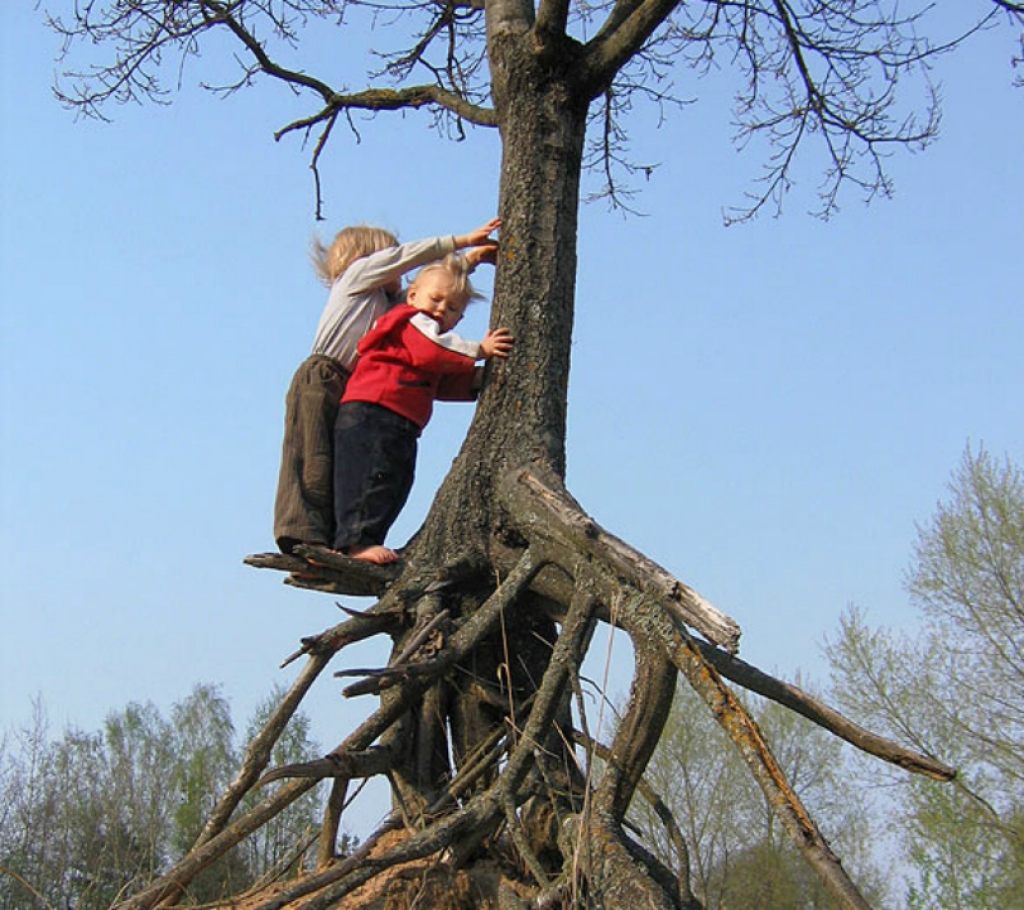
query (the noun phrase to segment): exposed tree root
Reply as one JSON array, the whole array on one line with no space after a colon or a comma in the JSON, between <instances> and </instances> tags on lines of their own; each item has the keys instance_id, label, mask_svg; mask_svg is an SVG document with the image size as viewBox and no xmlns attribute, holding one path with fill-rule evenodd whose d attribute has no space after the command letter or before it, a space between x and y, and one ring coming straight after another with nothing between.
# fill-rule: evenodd
<instances>
[{"instance_id":1,"label":"exposed tree root","mask_svg":"<svg viewBox=\"0 0 1024 910\"><path fill-rule=\"evenodd\" d=\"M195 847L173 870L120 907L145 910L176 898L195 875L311 787L328 779L331 787L314 872L246 898L244 910L446 907L524 908L641 906L664 910L695 910L700 906L689 888L687 845L666 807L643 781L643 773L664 729L679 672L698 693L736 746L805 857L843 909L868 906L790 787L756 725L722 679L723 675L808 717L861 749L913 771L948 780L953 770L856 727L831 708L734 657L740 628L708 601L593 522L562 488L521 470L508 475L498 494L519 545L503 576L487 579L469 558L439 570L416 562L383 571L334 556L311 565L290 557L249 557L247 563L290 571L293 584L355 594L375 591L377 604L304 641L289 661L305 656L307 664L247 753L241 769L212 814ZM376 694L380 707L323 759L266 771L271 749L310 686L346 644L383 633L393 637L393 656L385 667L340 670L334 675L359 678L343 691L347 697ZM579 672L596 627L602 621L626 632L634 648L634 676L624 712L608 746L591 739ZM381 775L391 783L394 810L384 825L351 856L336 856L337 839L351 781ZM676 877L627 834L626 811L637 790L650 800L668 829L682 874ZM246 792L273 785L267 800L231 820ZM573 721L573 696L581 733Z\"/></svg>"}]
</instances>

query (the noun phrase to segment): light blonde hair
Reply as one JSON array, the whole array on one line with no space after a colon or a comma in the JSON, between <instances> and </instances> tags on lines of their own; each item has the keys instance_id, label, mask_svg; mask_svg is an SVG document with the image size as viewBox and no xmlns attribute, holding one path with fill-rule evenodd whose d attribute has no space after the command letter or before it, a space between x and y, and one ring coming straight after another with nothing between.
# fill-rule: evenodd
<instances>
[{"instance_id":1,"label":"light blonde hair","mask_svg":"<svg viewBox=\"0 0 1024 910\"><path fill-rule=\"evenodd\" d=\"M354 261L375 252L398 245L398 240L392 233L380 228L365 226L351 226L343 229L336 234L330 246L324 246L318 237L313 239L311 253L311 258L315 270L320 278L327 286L331 286L346 270Z\"/></svg>"},{"instance_id":2,"label":"light blonde hair","mask_svg":"<svg viewBox=\"0 0 1024 910\"><path fill-rule=\"evenodd\" d=\"M472 270L469 264L460 253L450 253L440 260L429 263L420 269L410 284L410 288L416 285L420 278L433 271L444 271L449 274L453 282L453 290L455 294L468 302L475 300L483 299L483 295L474 288L469 277Z\"/></svg>"}]
</instances>

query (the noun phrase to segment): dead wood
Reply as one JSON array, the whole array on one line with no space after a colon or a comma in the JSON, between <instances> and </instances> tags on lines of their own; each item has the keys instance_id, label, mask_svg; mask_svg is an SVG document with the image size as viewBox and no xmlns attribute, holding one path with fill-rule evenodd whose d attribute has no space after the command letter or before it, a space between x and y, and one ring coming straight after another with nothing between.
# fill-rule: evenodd
<instances>
[{"instance_id":1,"label":"dead wood","mask_svg":"<svg viewBox=\"0 0 1024 910\"><path fill-rule=\"evenodd\" d=\"M674 637L673 660L698 694L703 698L717 720L738 748L769 803L779 815L797 847L842 907L851 910L869 910L869 905L849 876L783 774L760 730L741 704L724 684L714 667L706 660L683 629L679 629Z\"/></svg>"},{"instance_id":2,"label":"dead wood","mask_svg":"<svg viewBox=\"0 0 1024 910\"><path fill-rule=\"evenodd\" d=\"M330 656L321 654L310 660L269 718L263 728L249 744L241 768L210 815L195 845L202 846L222 831L228 820L248 791L254 787L261 773L268 765L273 748L310 687L326 666Z\"/></svg>"},{"instance_id":3,"label":"dead wood","mask_svg":"<svg viewBox=\"0 0 1024 910\"><path fill-rule=\"evenodd\" d=\"M645 778L641 777L637 784L637 790L655 813L664 827L669 840L676 855L676 866L674 873L678 881L679 904L686 910L699 910L700 905L692 893L690 882L690 851L680 828L670 808ZM606 762L612 761L612 752L609 747L593 739L581 731L574 731L575 741L589 752Z\"/></svg>"},{"instance_id":4,"label":"dead wood","mask_svg":"<svg viewBox=\"0 0 1024 910\"><path fill-rule=\"evenodd\" d=\"M575 556L596 558L614 575L659 601L664 607L713 643L735 653L738 649L741 630L737 623L719 610L705 598L644 555L602 528L562 489L556 489L544 483L536 474L523 470L510 472L500 486L500 495L522 531L535 543L543 541L563 547Z\"/></svg>"},{"instance_id":5,"label":"dead wood","mask_svg":"<svg viewBox=\"0 0 1024 910\"><path fill-rule=\"evenodd\" d=\"M707 661L715 667L721 675L762 696L785 706L845 740L861 750L914 773L918 773L940 781L951 781L956 775L956 770L933 758L906 748L890 740L864 729L795 685L780 680L733 656L695 640L693 644Z\"/></svg>"},{"instance_id":6,"label":"dead wood","mask_svg":"<svg viewBox=\"0 0 1024 910\"><path fill-rule=\"evenodd\" d=\"M285 582L295 586L336 594L346 594L350 596L379 596L395 581L401 571L396 565L380 566L360 560L350 559L325 548L305 546L297 546L294 555L275 553L253 554L244 558L244 563L256 568L274 569L291 573Z\"/></svg>"},{"instance_id":7,"label":"dead wood","mask_svg":"<svg viewBox=\"0 0 1024 910\"><path fill-rule=\"evenodd\" d=\"M694 620L713 628L720 641L722 628L729 628L719 620L719 612L708 613L703 599L682 618L678 587L665 588L663 570L655 568L656 583L645 584L635 560L625 558L621 547L594 545L603 534L565 493L552 489L524 470L502 484L502 494L517 505L518 513L530 516L530 530L544 534L556 546L575 546L592 558L602 559L603 567L616 572L613 578L604 577L604 586L611 587L606 602L615 597L624 574L633 590L622 593L612 619L631 635L640 664L656 642L707 704L736 746L798 847L844 909L865 910L868 905L839 862L782 773L759 729L696 646L683 624L695 625ZM620 798L603 804L601 827L589 833L604 842L612 856L621 857L627 840L617 826ZM639 699L638 716L653 710L648 690L638 684L635 674L631 700ZM657 902L663 898L655 889L647 897ZM625 773L636 773L627 760ZM664 684L655 686L657 693L668 687ZM738 642L738 628L732 642Z\"/></svg>"},{"instance_id":8,"label":"dead wood","mask_svg":"<svg viewBox=\"0 0 1024 910\"><path fill-rule=\"evenodd\" d=\"M354 595L372 592L380 599L365 612L350 611L342 622L308 639L288 660L307 656L307 665L250 750L194 850L162 880L122 907L144 910L177 893L199 871L320 779L332 781L318 851L318 871L271 893L252 910L334 908L376 877L419 862L453 871L476 862L483 852L517 857L495 899L507 908L554 906L599 894L606 907L642 902L660 910L695 910L700 906L689 888L689 850L670 812L642 778L668 715L679 672L703 699L736 747L803 854L844 910L868 907L784 777L762 735L723 677L790 708L862 749L912 771L947 780L953 770L863 730L803 691L736 658L740 627L697 592L595 523L559 484L528 471L514 470L497 487L508 539L521 542L503 576L488 580L478 556L441 567L418 561L415 546L399 566L374 567L333 554L304 549L296 556L247 557L247 564L292 573L291 584ZM380 634L393 638L392 657L384 667L338 669L334 677L361 676L344 695L376 694L381 705L329 754L315 761L265 771L270 749L311 684L346 644ZM626 709L608 747L573 729L570 706L574 693L583 730L588 724L578 676L596 625L601 620L623 630L631 639L636 664ZM383 774L391 783L395 807L388 821L354 857L336 858L336 842L351 780ZM676 852L678 869L669 871L627 834L626 812L637 791L651 801ZM230 826L226 818L249 789L285 780L281 789ZM559 623L557 632L531 632L531 617ZM385 848L380 835L398 827L409 835ZM579 741L587 743L585 763L575 751Z\"/></svg>"}]
</instances>

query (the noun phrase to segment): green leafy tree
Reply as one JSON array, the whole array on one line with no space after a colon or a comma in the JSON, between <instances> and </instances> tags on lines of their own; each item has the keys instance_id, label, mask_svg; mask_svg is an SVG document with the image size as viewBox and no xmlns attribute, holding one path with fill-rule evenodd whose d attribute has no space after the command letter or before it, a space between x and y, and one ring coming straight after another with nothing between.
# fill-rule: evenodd
<instances>
[{"instance_id":1,"label":"green leafy tree","mask_svg":"<svg viewBox=\"0 0 1024 910\"><path fill-rule=\"evenodd\" d=\"M1017 464L968 447L932 520L920 528L906 585L923 619L920 634L908 635L869 627L862 613L852 609L844 616L839 635L828 645L835 697L853 716L959 768L953 790L918 780L898 779L892 801L898 822L898 834L913 872L908 905L917 910L1007 910L1007 894L1018 894L1023 874L1021 817L1024 810L1024 479Z\"/></svg>"},{"instance_id":2,"label":"green leafy tree","mask_svg":"<svg viewBox=\"0 0 1024 910\"><path fill-rule=\"evenodd\" d=\"M311 791L289 806L257 831L243 843L247 866L252 876L258 879L277 877L290 869L302 870L304 857L313 846L320 827L322 807L315 791ZM283 733L273 746L270 759L277 766L309 761L322 754L319 745L310 738L310 720L305 714L297 714L291 718ZM281 689L277 688L258 706L249 722L245 739L250 742L268 722L276 705L285 694ZM245 809L252 808L262 795L258 790L247 794L241 805Z\"/></svg>"},{"instance_id":3,"label":"green leafy tree","mask_svg":"<svg viewBox=\"0 0 1024 910\"><path fill-rule=\"evenodd\" d=\"M103 910L133 893L178 861L192 846L201 825L238 764L229 705L215 686L198 685L164 717L154 705L133 703L107 716L101 730L90 734L71 727L56 739L51 737L45 711L37 703L32 725L3 738L0 756L0 910L22 910L37 903L80 910ZM183 897L202 902L245 887L274 868L316 826L321 808L311 793L249 842L228 853L189 884ZM276 755L283 761L309 759L316 750L308 738L309 721L301 712L294 717ZM259 724L267 709L264 702L249 725Z\"/></svg>"},{"instance_id":4,"label":"green leafy tree","mask_svg":"<svg viewBox=\"0 0 1024 910\"><path fill-rule=\"evenodd\" d=\"M110 714L104 724L102 748L103 767L100 778L106 782L101 794L107 816L135 852L136 862L131 864L115 860L115 868L132 870L131 880L136 882L156 869L165 868L170 856L167 834L174 807L167 799L167 781L171 779L176 759L175 746L170 724L153 705L132 703L120 712Z\"/></svg>"},{"instance_id":5,"label":"green leafy tree","mask_svg":"<svg viewBox=\"0 0 1024 910\"><path fill-rule=\"evenodd\" d=\"M57 741L50 740L44 713L38 708L32 728L19 733L20 752L10 754L4 778L4 797L9 808L0 841L4 865L56 906L73 906L82 910L105 908L167 865L167 835L170 812L165 783L171 769L168 727L154 707L130 704L122 713L110 713L101 732L90 734L71 728ZM6 896L11 907L25 906L26 886L10 876Z\"/></svg>"},{"instance_id":6,"label":"green leafy tree","mask_svg":"<svg viewBox=\"0 0 1024 910\"><path fill-rule=\"evenodd\" d=\"M195 688L188 698L173 707L171 725L175 752L178 757L170 783L179 800L175 815L175 847L180 851L187 850L197 838L218 794L227 784L236 761L233 744L234 732L229 706L216 686L200 685Z\"/></svg>"},{"instance_id":7,"label":"green leafy tree","mask_svg":"<svg viewBox=\"0 0 1024 910\"><path fill-rule=\"evenodd\" d=\"M197 840L220 792L228 785L238 761L234 743L235 731L229 705L216 685L201 684L196 686L187 698L173 705L170 722L175 760L169 782L177 800L173 818L172 850L175 858L185 854ZM241 851L233 849L189 884L187 891L191 899L201 902L215 899L240 888L249 881L250 877Z\"/></svg>"},{"instance_id":8,"label":"green leafy tree","mask_svg":"<svg viewBox=\"0 0 1024 910\"><path fill-rule=\"evenodd\" d=\"M60 841L55 834L58 830L59 792L48 737L48 722L41 702L35 701L31 725L12 733L10 744L5 740L3 779L3 823L0 827L0 865L6 873L0 877L0 905L5 910L15 910L30 905L36 898L32 889L48 879L43 876L49 862L58 870L65 865L63 855L56 849Z\"/></svg>"},{"instance_id":9,"label":"green leafy tree","mask_svg":"<svg viewBox=\"0 0 1024 910\"><path fill-rule=\"evenodd\" d=\"M687 844L687 855L681 855L676 841L651 803L636 796L630 813L661 861L682 877L689 873L692 889L706 910L755 907L761 910L791 910L795 908L833 908L837 906L787 836L774 806L752 780L739 753L689 689L679 687L666 729L645 775L652 791L664 801ZM870 850L871 810L848 777L847 757L842 744L830 734L774 702L754 698L751 711L788 780L838 849L873 906L885 894L884 878Z\"/></svg>"},{"instance_id":10,"label":"green leafy tree","mask_svg":"<svg viewBox=\"0 0 1024 910\"><path fill-rule=\"evenodd\" d=\"M150 760L160 748L160 720L154 709L131 705L120 716L111 714L102 733L89 734L70 730L54 745L53 754L58 773L56 786L61 802L62 853L69 864L59 877L79 908L103 908L163 867L163 846L159 823L155 828L136 800L138 791L150 787L139 774L143 769L156 780L169 765L126 763L124 753L118 754L109 737L115 727L134 727L129 734ZM158 815L166 818L166 810L157 808ZM155 720L157 727L147 726ZM158 786L150 788L159 794Z\"/></svg>"}]
</instances>

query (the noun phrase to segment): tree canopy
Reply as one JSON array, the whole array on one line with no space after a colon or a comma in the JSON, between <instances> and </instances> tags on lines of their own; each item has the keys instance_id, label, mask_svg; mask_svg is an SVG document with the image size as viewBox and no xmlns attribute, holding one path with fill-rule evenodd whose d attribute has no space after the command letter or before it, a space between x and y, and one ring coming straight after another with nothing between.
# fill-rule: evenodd
<instances>
[{"instance_id":1,"label":"tree canopy","mask_svg":"<svg viewBox=\"0 0 1024 910\"><path fill-rule=\"evenodd\" d=\"M576 4L565 1L484 3L479 0L380 3L361 0L136 0L125 2L92 0L66 12L50 5L49 23L64 39L65 70L56 89L61 102L88 116L108 117L113 104L144 101L168 102L175 85L192 78L224 96L269 78L293 88L304 114L279 128L277 138L296 132L313 139L313 171L339 120L358 136L357 114L422 109L450 137L463 139L469 127L503 127L503 101L492 58L494 42L503 31L530 35L536 59L566 74L588 107L586 163L600 174L597 194L628 205L632 174L650 169L631 160L628 114L637 103L654 104L667 116L699 90L699 77L714 69L736 70L735 124L737 142L761 144L764 170L733 217L747 217L768 204L780 209L802 146L816 142L822 153L821 214L833 213L843 184L852 184L871 196L892 190L883 164L894 146L924 147L937 133L940 113L937 93L929 78L929 62L976 32L1006 23L1021 28L1024 5L1008 0L975 0L950 17L926 2L902 4L873 0L725 3L714 0L685 4L660 0ZM303 40L329 29L348 53L329 59L303 56ZM223 45L233 45L234 70L204 58L208 47L219 53ZM105 50L100 63L90 59L97 44ZM372 44L361 47L365 28L372 29ZM366 60L364 73L348 60Z\"/></svg>"},{"instance_id":2,"label":"tree canopy","mask_svg":"<svg viewBox=\"0 0 1024 910\"><path fill-rule=\"evenodd\" d=\"M906 860L916 873L910 905L915 908L999 908L1011 905L1022 880L1024 745L1024 609L1024 478L1017 464L968 447L932 520L921 526L906 583L923 619L923 633L912 637L883 628L871 629L860 610L846 613L839 636L828 645L836 700L855 718L928 754L941 755L960 769L952 788L938 788L902 780L896 812L906 832Z\"/></svg>"},{"instance_id":3,"label":"tree canopy","mask_svg":"<svg viewBox=\"0 0 1024 910\"><path fill-rule=\"evenodd\" d=\"M188 853L217 797L229 781L238 760L236 734L228 703L215 686L198 684L165 715L153 704L132 703L108 713L102 729L92 733L72 727L57 737L51 736L45 706L37 702L34 723L0 743L0 908L18 910L31 906L74 907L80 910L103 910L147 883ZM210 900L241 891L263 878L269 880L298 865L318 826L321 808L312 794L277 817L273 823L187 886L187 896L194 901ZM312 758L320 749L308 737L309 719L299 712L277 744L275 759L281 763ZM249 725L260 723L281 693L270 692Z\"/></svg>"}]
</instances>

